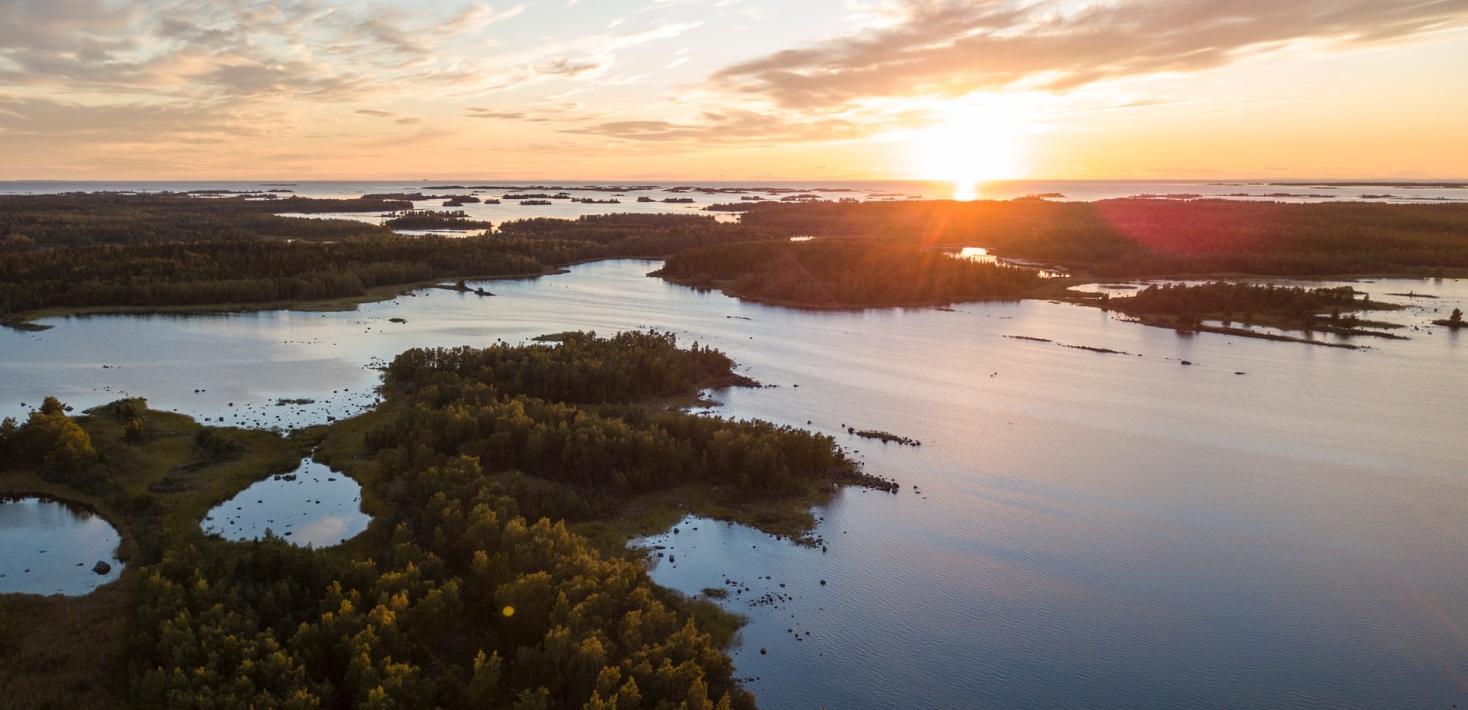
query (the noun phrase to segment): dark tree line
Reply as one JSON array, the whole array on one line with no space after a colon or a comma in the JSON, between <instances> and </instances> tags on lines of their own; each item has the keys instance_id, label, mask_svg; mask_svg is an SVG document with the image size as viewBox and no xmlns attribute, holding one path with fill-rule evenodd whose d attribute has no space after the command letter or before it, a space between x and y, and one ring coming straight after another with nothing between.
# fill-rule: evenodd
<instances>
[{"instance_id":1,"label":"dark tree line","mask_svg":"<svg viewBox=\"0 0 1468 710\"><path fill-rule=\"evenodd\" d=\"M1309 288L1247 283L1212 282L1203 284L1153 284L1129 297L1108 299L1107 307L1135 314L1157 314L1278 315L1297 319L1369 305L1355 299L1357 293L1350 287Z\"/></svg>"},{"instance_id":2,"label":"dark tree line","mask_svg":"<svg viewBox=\"0 0 1468 710\"><path fill-rule=\"evenodd\" d=\"M805 234L878 236L907 243L993 247L1003 255L1053 262L1107 276L1155 276L1219 273L1248 273L1264 275L1431 274L1441 269L1468 269L1468 205L1339 203L1295 204L1254 201L1116 199L1088 203L1035 200L959 202L941 201L788 204L762 203L740 204L744 224Z\"/></svg>"},{"instance_id":3,"label":"dark tree line","mask_svg":"<svg viewBox=\"0 0 1468 710\"><path fill-rule=\"evenodd\" d=\"M944 251L875 240L817 240L806 242L769 242L721 245L679 253L669 258L657 275L697 286L719 285L734 295L819 307L848 307L943 303L995 298L1015 298L1040 284L1040 277L1033 271L959 259Z\"/></svg>"},{"instance_id":4,"label":"dark tree line","mask_svg":"<svg viewBox=\"0 0 1468 710\"><path fill-rule=\"evenodd\" d=\"M515 471L561 485L536 487L536 509L555 518L585 519L607 513L626 495L701 481L730 486L732 496L755 497L797 492L806 480L853 474L856 469L829 437L765 422L737 422L674 411L656 411L632 404L648 398L685 395L707 386L727 385L741 380L725 355L709 348L678 349L671 334L633 332L602 339L592 334L569 334L562 344L406 351L388 365L387 381L413 395L415 406L367 434L367 446L395 465L409 467L448 456L471 455L490 471ZM599 404L593 411L578 404Z\"/></svg>"},{"instance_id":5,"label":"dark tree line","mask_svg":"<svg viewBox=\"0 0 1468 710\"><path fill-rule=\"evenodd\" d=\"M593 333L569 333L553 343L513 346L501 342L483 349L473 347L414 349L399 354L385 370L389 382L408 391L421 393L427 387L437 388L429 402L437 406L456 400L462 387L471 382L491 386L501 392L548 400L587 403L626 403L647 398L677 396L707 386L732 384L743 379L733 373L733 362L721 352L695 344L689 349L678 349L675 336L668 333L631 331L600 339Z\"/></svg>"},{"instance_id":6,"label":"dark tree line","mask_svg":"<svg viewBox=\"0 0 1468 710\"><path fill-rule=\"evenodd\" d=\"M502 233L460 238L435 235L356 238L330 242L293 242L270 239L219 240L64 247L0 253L0 317L48 307L181 306L252 304L360 296L369 288L418 282L432 279L537 274L553 265L609 257L657 257L699 245L768 237L764 231L717 223L709 218L655 215L633 215L551 221L524 228L511 221Z\"/></svg>"},{"instance_id":7,"label":"dark tree line","mask_svg":"<svg viewBox=\"0 0 1468 710\"><path fill-rule=\"evenodd\" d=\"M428 210L408 210L395 214L384 222L385 226L395 229L430 230L439 229L490 229L493 224L487 221L470 220L463 210L448 211Z\"/></svg>"},{"instance_id":8,"label":"dark tree line","mask_svg":"<svg viewBox=\"0 0 1468 710\"><path fill-rule=\"evenodd\" d=\"M71 193L50 195L0 195L0 251L47 246L242 239L277 237L308 239L343 239L355 236L388 234L388 229L354 220L289 218L277 216L282 213L388 212L412 208L412 202L381 199L320 199L297 197L270 200L250 199L242 196L200 197L176 193L154 194L111 193Z\"/></svg>"}]
</instances>

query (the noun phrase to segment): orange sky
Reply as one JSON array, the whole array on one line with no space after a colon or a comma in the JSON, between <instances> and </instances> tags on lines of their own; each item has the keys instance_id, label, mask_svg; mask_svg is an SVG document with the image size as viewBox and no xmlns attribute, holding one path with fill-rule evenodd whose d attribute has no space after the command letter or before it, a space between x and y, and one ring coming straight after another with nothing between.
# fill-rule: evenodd
<instances>
[{"instance_id":1,"label":"orange sky","mask_svg":"<svg viewBox=\"0 0 1468 710\"><path fill-rule=\"evenodd\" d=\"M1111 0L850 1L844 0L561 0L493 5L460 1L348 3L335 0L9 0L0 10L0 179L329 178L679 179L1311 178L1466 178L1468 165L1468 0Z\"/></svg>"}]
</instances>

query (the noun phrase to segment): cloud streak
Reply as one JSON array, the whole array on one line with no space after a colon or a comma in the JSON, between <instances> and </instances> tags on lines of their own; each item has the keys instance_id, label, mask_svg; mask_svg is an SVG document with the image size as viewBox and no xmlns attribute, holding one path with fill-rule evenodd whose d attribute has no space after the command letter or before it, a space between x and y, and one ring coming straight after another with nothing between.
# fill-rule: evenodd
<instances>
[{"instance_id":1,"label":"cloud streak","mask_svg":"<svg viewBox=\"0 0 1468 710\"><path fill-rule=\"evenodd\" d=\"M1342 47L1393 41L1468 24L1468 0L1121 0L1066 9L1075 3L1010 0L908 0L895 6L888 22L858 32L729 66L710 77L715 89L762 98L782 107L804 110L830 109L873 97L963 94L1019 86L1063 91L1103 80L1157 73L1204 70L1303 41L1319 41Z\"/></svg>"}]
</instances>

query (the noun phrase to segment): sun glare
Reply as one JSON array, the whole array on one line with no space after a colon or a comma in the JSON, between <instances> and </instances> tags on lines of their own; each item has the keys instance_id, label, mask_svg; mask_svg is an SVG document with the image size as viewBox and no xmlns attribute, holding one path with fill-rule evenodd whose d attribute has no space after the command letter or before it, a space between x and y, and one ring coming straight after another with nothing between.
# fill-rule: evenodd
<instances>
[{"instance_id":1,"label":"sun glare","mask_svg":"<svg viewBox=\"0 0 1468 710\"><path fill-rule=\"evenodd\" d=\"M940 124L921 129L913 140L913 157L917 174L924 179L954 182L956 200L976 200L979 184L988 181L1017 178L1023 171L1024 137L1022 127L1011 119L986 115L951 118Z\"/></svg>"}]
</instances>

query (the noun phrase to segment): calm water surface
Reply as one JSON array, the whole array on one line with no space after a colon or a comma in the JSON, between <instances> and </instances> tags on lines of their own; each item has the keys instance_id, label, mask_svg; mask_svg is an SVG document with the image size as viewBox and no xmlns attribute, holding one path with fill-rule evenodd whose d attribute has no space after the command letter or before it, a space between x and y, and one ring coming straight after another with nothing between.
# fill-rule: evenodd
<instances>
[{"instance_id":1,"label":"calm water surface","mask_svg":"<svg viewBox=\"0 0 1468 710\"><path fill-rule=\"evenodd\" d=\"M1362 339L1357 351L1203 334L1189 337L1120 321L1095 309L1036 301L849 313L810 313L742 303L642 277L655 263L622 261L584 265L561 277L486 283L492 299L434 289L344 314L271 313L193 318L104 317L52 319L41 333L0 332L0 413L13 414L47 394L87 407L126 393L148 396L152 405L247 426L298 426L370 407L377 363L410 346L516 342L549 331L657 327L724 350L769 389L716 391L722 413L811 427L832 434L874 472L903 482L901 495L848 491L818 513L828 552L800 548L741 527L691 519L660 540L677 559L656 561L654 578L689 593L736 582L726 606L752 617L734 654L741 674L769 708L1448 707L1468 700L1468 439L1462 436L1468 343L1427 322L1468 301L1468 281L1403 281L1356 284L1377 299L1414 304L1388 317L1408 325L1406 341ZM881 429L923 441L918 449L848 437L843 426ZM277 398L312 398L310 405L275 406ZM1111 348L1127 355L1091 353L1064 345ZM1412 291L1435 299L1387 296Z\"/></svg>"},{"instance_id":2,"label":"calm water surface","mask_svg":"<svg viewBox=\"0 0 1468 710\"><path fill-rule=\"evenodd\" d=\"M331 471L327 466L305 459L295 471L259 481L209 512L202 523L204 532L218 534L229 541L261 539L269 531L299 546L325 547L341 543L365 530L371 518L360 511L361 488L356 482L342 474Z\"/></svg>"},{"instance_id":3,"label":"calm water surface","mask_svg":"<svg viewBox=\"0 0 1468 710\"><path fill-rule=\"evenodd\" d=\"M83 508L58 501L29 498L0 500L0 593L81 595L118 578L124 565L115 556L121 538L115 529L102 518ZM112 569L102 575L93 570L98 562L105 562Z\"/></svg>"}]
</instances>

